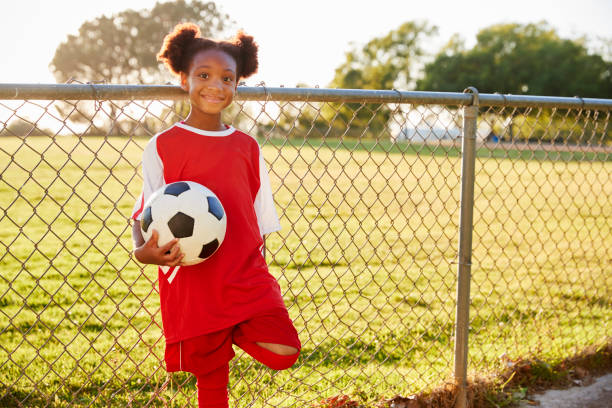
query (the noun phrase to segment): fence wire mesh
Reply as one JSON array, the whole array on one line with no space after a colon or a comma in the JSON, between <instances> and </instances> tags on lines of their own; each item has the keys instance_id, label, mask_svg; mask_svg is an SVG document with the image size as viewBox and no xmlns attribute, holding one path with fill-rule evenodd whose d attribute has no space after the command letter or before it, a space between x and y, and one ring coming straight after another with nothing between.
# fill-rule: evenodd
<instances>
[{"instance_id":1,"label":"fence wire mesh","mask_svg":"<svg viewBox=\"0 0 612 408\"><path fill-rule=\"evenodd\" d=\"M267 258L304 345L296 367L282 372L271 371L240 352L230 365L231 406L316 406L324 398L348 393L367 406L398 394L407 395L444 384L452 378L461 165L461 104L432 104L428 101L356 102L349 92L330 102L300 99L300 90L287 90L282 98L242 99L233 104L224 120L259 139L269 169L274 196L283 229L267 239ZM143 147L151 136L187 116L187 102L153 97L146 100L0 100L0 376L0 406L197 406L194 377L165 373L156 268L140 266L132 257L129 217L141 187L140 164ZM612 277L612 139L609 108L590 109L542 106L521 107L494 104L481 108L478 120L473 239L469 369L480 373L495 372L509 359L530 354L547 360L567 356L588 346L609 342Z\"/></svg>"}]
</instances>

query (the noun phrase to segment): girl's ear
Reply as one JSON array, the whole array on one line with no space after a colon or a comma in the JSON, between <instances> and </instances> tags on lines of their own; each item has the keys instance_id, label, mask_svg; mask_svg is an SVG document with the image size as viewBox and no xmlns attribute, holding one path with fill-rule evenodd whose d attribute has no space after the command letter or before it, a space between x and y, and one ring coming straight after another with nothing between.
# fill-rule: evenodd
<instances>
[{"instance_id":1,"label":"girl's ear","mask_svg":"<svg viewBox=\"0 0 612 408\"><path fill-rule=\"evenodd\" d=\"M188 77L186 73L182 72L180 72L181 84L181 88L187 92L189 92L189 88L187 78L188 80Z\"/></svg>"}]
</instances>

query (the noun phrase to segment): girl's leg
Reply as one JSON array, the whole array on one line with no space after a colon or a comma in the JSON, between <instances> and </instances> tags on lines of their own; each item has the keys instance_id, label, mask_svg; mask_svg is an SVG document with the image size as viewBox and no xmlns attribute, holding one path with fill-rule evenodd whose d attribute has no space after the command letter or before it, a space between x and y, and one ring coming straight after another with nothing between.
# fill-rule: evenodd
<instances>
[{"instance_id":1,"label":"girl's leg","mask_svg":"<svg viewBox=\"0 0 612 408\"><path fill-rule=\"evenodd\" d=\"M259 342L254 343L260 347L262 347L276 354L283 355L293 355L299 352L297 348L289 346L282 344L269 343Z\"/></svg>"},{"instance_id":2,"label":"girl's leg","mask_svg":"<svg viewBox=\"0 0 612 408\"><path fill-rule=\"evenodd\" d=\"M285 309L274 309L240 324L235 327L233 333L233 342L257 360L269 367L276 370L282 370L291 367L296 361L299 356L299 351L301 347L297 332Z\"/></svg>"},{"instance_id":3,"label":"girl's leg","mask_svg":"<svg viewBox=\"0 0 612 408\"><path fill-rule=\"evenodd\" d=\"M197 377L198 399L199 407L216 408L228 408L228 394L227 390L229 373L229 362L234 356L232 345L232 327L220 331L166 345L166 363L168 371L185 371L193 373Z\"/></svg>"},{"instance_id":4,"label":"girl's leg","mask_svg":"<svg viewBox=\"0 0 612 408\"><path fill-rule=\"evenodd\" d=\"M197 376L198 402L199 408L228 408L228 393L227 389L229 377L229 365L225 364L224 366L220 367L215 370L204 375Z\"/></svg>"},{"instance_id":5,"label":"girl's leg","mask_svg":"<svg viewBox=\"0 0 612 408\"><path fill-rule=\"evenodd\" d=\"M299 356L299 350L292 354L278 354L266 348L259 346L257 342L239 341L237 343L240 347L254 358L263 364L275 370L282 370L287 369L293 366ZM285 346L278 344L274 344L274 346Z\"/></svg>"}]
</instances>

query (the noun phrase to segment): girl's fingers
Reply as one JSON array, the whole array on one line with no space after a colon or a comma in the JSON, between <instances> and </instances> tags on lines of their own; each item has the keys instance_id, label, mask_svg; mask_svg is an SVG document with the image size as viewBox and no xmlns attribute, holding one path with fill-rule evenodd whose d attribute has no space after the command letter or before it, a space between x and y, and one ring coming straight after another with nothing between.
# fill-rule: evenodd
<instances>
[{"instance_id":1,"label":"girl's fingers","mask_svg":"<svg viewBox=\"0 0 612 408\"><path fill-rule=\"evenodd\" d=\"M157 247L158 235L159 237L157 230L154 229L148 242L151 245Z\"/></svg>"},{"instance_id":2,"label":"girl's fingers","mask_svg":"<svg viewBox=\"0 0 612 408\"><path fill-rule=\"evenodd\" d=\"M167 251L163 252L164 256L164 260L165 260L167 265L172 266L174 266L179 263L183 256L183 255L180 251L180 247L177 242Z\"/></svg>"},{"instance_id":3,"label":"girl's fingers","mask_svg":"<svg viewBox=\"0 0 612 408\"><path fill-rule=\"evenodd\" d=\"M179 253L177 257L172 261L169 264L168 262L168 266L174 267L175 266L180 265L182 260L184 256L184 254L183 253Z\"/></svg>"},{"instance_id":4,"label":"girl's fingers","mask_svg":"<svg viewBox=\"0 0 612 408\"><path fill-rule=\"evenodd\" d=\"M179 250L178 245L174 248L173 248L169 255L167 255L168 260L166 263L167 266L169 266L173 267L179 265L184 256L184 254Z\"/></svg>"},{"instance_id":5,"label":"girl's fingers","mask_svg":"<svg viewBox=\"0 0 612 408\"><path fill-rule=\"evenodd\" d=\"M159 247L159 248L163 255L164 254L165 254L173 249L174 246L178 247L178 239L175 238L167 243L161 247Z\"/></svg>"},{"instance_id":6,"label":"girl's fingers","mask_svg":"<svg viewBox=\"0 0 612 408\"><path fill-rule=\"evenodd\" d=\"M180 250L180 247L177 242L170 250L168 256L172 258L172 259L176 258L179 254Z\"/></svg>"}]
</instances>

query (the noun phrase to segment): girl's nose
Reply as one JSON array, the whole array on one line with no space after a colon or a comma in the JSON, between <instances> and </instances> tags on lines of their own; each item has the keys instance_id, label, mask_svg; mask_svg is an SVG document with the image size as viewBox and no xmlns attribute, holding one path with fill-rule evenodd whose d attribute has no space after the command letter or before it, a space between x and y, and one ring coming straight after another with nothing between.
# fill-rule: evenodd
<instances>
[{"instance_id":1,"label":"girl's nose","mask_svg":"<svg viewBox=\"0 0 612 408\"><path fill-rule=\"evenodd\" d=\"M212 80L208 82L208 88L217 90L222 89L222 81L220 80Z\"/></svg>"}]
</instances>

